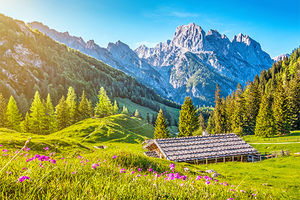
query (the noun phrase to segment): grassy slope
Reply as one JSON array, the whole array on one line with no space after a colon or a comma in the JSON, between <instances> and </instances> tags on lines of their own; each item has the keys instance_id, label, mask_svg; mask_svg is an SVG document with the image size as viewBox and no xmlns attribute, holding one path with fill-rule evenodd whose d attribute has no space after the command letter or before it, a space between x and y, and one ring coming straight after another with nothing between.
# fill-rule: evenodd
<instances>
[{"instance_id":1,"label":"grassy slope","mask_svg":"<svg viewBox=\"0 0 300 200\"><path fill-rule=\"evenodd\" d=\"M102 171L95 174L96 180L90 169L90 166L85 168L75 163L74 155L82 155L96 162L95 158L110 159L112 155L118 155L118 165L127 168L135 169L139 167L145 170L151 167L158 171L162 172L168 169L170 162L166 160L145 157L140 142L147 138L152 137L153 131L153 127L146 124L142 120L124 115L117 115L99 119L88 119L80 122L59 132L46 136L40 136L27 133L20 133L4 129L0 129L0 142L5 148L12 149L20 148L29 137L33 137L29 146L32 152L45 153L42 148L49 146L51 152L56 151L58 155L63 155L69 158L68 162L72 163L65 173L70 173L75 170L80 170L80 174L76 180L62 177L58 171L53 172L55 178L61 181L60 187L61 193L65 189L75 190L76 195L84 195L81 187L75 189L73 186L67 187L66 185L71 183L78 184L77 181L83 181L86 187L90 189L94 187L105 187L106 183L110 185L106 192L116 195L125 195L124 192L134 191L139 195L155 195L152 188L147 194L140 190L144 187L153 187L144 181L136 181L131 184L122 178L118 178L117 169L104 169L108 171ZM280 198L289 196L294 199L299 196L300 182L300 157L294 156L267 160L255 163L242 163L238 162L213 164L196 166L191 164L181 163L176 163L176 170L185 174L183 167L188 167L191 172L185 175L191 176L199 173L198 170L214 169L223 176L217 178L221 181L226 181L234 185L234 189L241 189L258 190L261 195L262 191L271 192L273 197ZM164 186L162 184L159 191L169 196L171 191L175 195L185 195L181 197L187 197L188 193L195 194L196 191L184 191L180 194L172 184ZM226 194L220 194L218 188L214 191L209 191L212 196L216 195L214 199L225 199L223 197L231 197ZM45 186L41 186L46 193L51 193L50 188L56 187L53 181L49 180L49 188ZM16 163L8 169L14 170L20 168L24 165L21 161ZM105 144L108 148L103 150L93 148L93 146ZM103 179L103 173L112 177L99 182L98 178ZM0 160L0 168L4 165L5 159L3 156ZM100 196L105 194L94 188L93 196L97 190ZM87 185L90 181L94 181L96 185ZM114 182L120 179L120 183L113 184ZM9 187L14 187L12 183L8 183ZM207 190L202 191L196 190L207 194ZM31 176L35 176L33 172L29 172ZM113 192L114 187L119 194ZM213 198L207 195L206 199ZM117 165L112 163L109 165ZM38 194L35 190L34 194ZM286 193L286 196L282 192Z\"/></svg>"},{"instance_id":2,"label":"grassy slope","mask_svg":"<svg viewBox=\"0 0 300 200\"><path fill-rule=\"evenodd\" d=\"M132 144L138 144L147 139L153 137L153 127L145 122L137 118L128 116L123 114L119 114L99 119L87 119L79 122L58 132L48 135L37 135L29 133L22 133L2 128L0 128L0 141L7 146L14 147L21 147L28 138L32 137L31 143L39 146L42 144L57 147L62 150L70 150L78 148L82 150L94 149L93 146L105 144L106 145L115 144L112 146L125 146L133 150L137 149L137 146ZM143 149L140 144L140 146L139 150Z\"/></svg>"},{"instance_id":3,"label":"grassy slope","mask_svg":"<svg viewBox=\"0 0 300 200\"><path fill-rule=\"evenodd\" d=\"M121 109L125 105L128 109L130 113L134 113L137 108L139 112L143 119L146 120L147 118L147 113L149 113L150 118L150 122L152 119L152 115L158 116L157 115L158 113L151 109L146 107L141 106L133 102L129 99L125 98L114 98L116 99ZM172 122L170 123L174 124L174 123L175 118L178 122L179 115L179 111L181 110L171 107L169 107L165 105L158 103L161 108L165 108L170 114L172 117ZM169 129L171 133L176 133L178 132L178 128L175 126L170 126Z\"/></svg>"}]
</instances>

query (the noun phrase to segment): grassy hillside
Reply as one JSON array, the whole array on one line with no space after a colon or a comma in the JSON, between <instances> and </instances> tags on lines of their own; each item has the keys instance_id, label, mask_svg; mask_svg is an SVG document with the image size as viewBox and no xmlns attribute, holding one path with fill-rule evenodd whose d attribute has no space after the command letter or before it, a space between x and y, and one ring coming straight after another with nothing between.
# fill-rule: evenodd
<instances>
[{"instance_id":1,"label":"grassy hillside","mask_svg":"<svg viewBox=\"0 0 300 200\"><path fill-rule=\"evenodd\" d=\"M91 118L81 121L58 132L48 135L39 135L28 133L21 133L11 130L3 128L0 128L0 136L2 144L12 147L20 147L30 136L32 139L31 143L36 143L37 146L41 144L47 144L56 148L56 146L67 149L78 148L87 149L91 149L95 146L107 143L129 144L139 144L145 140L153 137L153 126L148 124L140 119L121 114L98 119L98 118L93 119Z\"/></svg>"},{"instance_id":2,"label":"grassy hillside","mask_svg":"<svg viewBox=\"0 0 300 200\"><path fill-rule=\"evenodd\" d=\"M300 156L281 157L254 163L243 163L239 162L202 165L195 165L184 163L176 163L175 172L187 177L172 180L169 167L170 161L148 157L144 156L141 143L144 139L151 138L153 133L153 127L139 119L121 114L99 119L90 119L84 120L58 132L48 135L36 135L28 133L20 133L6 129L0 129L0 181L0 199L24 198L29 199L41 198L46 199L77 198L84 199L119 198L142 199L165 198L212 199L296 199L299 195L300 181ZM210 181L203 180L204 175L210 177L212 175L202 172L208 169L213 169L222 175ZM51 161L39 161L35 159L25 162L37 154L49 156ZM16 150L21 148L30 136L29 151L17 154ZM31 178L21 183L16 181L23 176L27 176ZM93 146L105 145L107 149L98 149ZM189 168L189 172L185 172L185 167ZM201 176L201 180L196 180L197 176ZM15 155L17 159L10 159ZM50 150L44 150L46 146Z\"/></svg>"}]
</instances>

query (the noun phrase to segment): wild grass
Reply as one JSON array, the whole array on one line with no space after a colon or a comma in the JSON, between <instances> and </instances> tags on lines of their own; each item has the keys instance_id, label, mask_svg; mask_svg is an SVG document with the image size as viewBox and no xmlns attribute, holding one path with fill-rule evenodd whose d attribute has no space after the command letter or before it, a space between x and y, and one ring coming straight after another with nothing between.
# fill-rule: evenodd
<instances>
[{"instance_id":1,"label":"wild grass","mask_svg":"<svg viewBox=\"0 0 300 200\"><path fill-rule=\"evenodd\" d=\"M180 179L168 180L166 174L170 174L170 161L161 159L151 158L144 156L141 142L145 139L151 138L153 133L153 127L149 126L142 120L124 115L116 115L101 119L88 119L80 122L59 132L45 136L26 133L20 133L6 129L0 129L0 158L0 181L0 199L231 199L297 199L300 195L299 191L300 187L300 157L294 156L289 156L252 163L233 162L204 165L196 165L185 163L176 163L175 171L188 178L184 180ZM205 184L206 180L196 180L196 176L211 176L203 171L211 169L216 171L222 175L216 178L219 182L212 180L210 184ZM56 159L56 164L46 161L41 162L36 159L29 162L25 161L37 154L51 156L51 160ZM16 150L21 149L28 137L32 137L30 143L26 146L30 148L29 153L22 151L15 158L11 159L17 154ZM31 179L18 182L21 176L27 176ZM93 147L105 145L107 149L97 149ZM96 169L92 168L93 163L100 165ZM119 173L123 167L127 173ZM163 176L158 177L154 172L154 171ZM185 172L184 168L189 168L189 172ZM228 182L228 186L219 184ZM295 143L295 149L300 145ZM43 149L49 147L48 152ZM3 152L5 148L9 152ZM142 169L140 173L137 168ZM117 156L114 160L113 155ZM152 168L152 172L148 171Z\"/></svg>"}]
</instances>

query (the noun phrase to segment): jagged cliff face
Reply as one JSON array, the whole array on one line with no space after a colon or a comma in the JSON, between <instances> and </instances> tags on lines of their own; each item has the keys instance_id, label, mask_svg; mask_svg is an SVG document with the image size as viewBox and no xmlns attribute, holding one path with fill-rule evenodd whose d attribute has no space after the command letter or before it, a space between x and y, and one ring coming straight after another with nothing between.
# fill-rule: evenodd
<instances>
[{"instance_id":1,"label":"jagged cliff face","mask_svg":"<svg viewBox=\"0 0 300 200\"><path fill-rule=\"evenodd\" d=\"M238 82L245 84L248 80L252 80L256 74L258 74L264 69L271 67L273 61L267 53L262 50L260 44L255 41L247 35L240 34L236 36L230 41L226 36L221 34L215 30L209 30L206 34L201 27L193 23L187 25L179 26L176 30L175 34L172 40L157 44L154 48L148 48L145 46L141 46L135 50L139 57L146 60L152 65L160 69L166 68L170 69L169 74L169 80L174 88L193 96L196 102L200 103L205 102L212 102L215 85L218 83L225 94L235 89Z\"/></svg>"},{"instance_id":2,"label":"jagged cliff face","mask_svg":"<svg viewBox=\"0 0 300 200\"><path fill-rule=\"evenodd\" d=\"M201 27L193 23L177 27L174 37L166 42L157 44L154 48L149 48L143 45L133 51L125 44L119 41L115 43L109 43L107 48L100 47L91 40L86 43L79 37L70 36L68 33L60 33L45 26L43 24L34 22L29 24L32 28L36 28L58 41L94 57L134 77L148 87L153 89L162 96L174 100L179 103L183 102L185 96L191 96L196 104L200 105L204 104L209 105L213 104L215 85L219 84L224 95L226 95L235 89L239 82L243 84L252 79L264 69L271 67L273 61L267 53L262 50L260 44L255 41L247 35L240 34L234 37L231 41L224 35L215 30L210 30L206 33Z\"/></svg>"}]
</instances>

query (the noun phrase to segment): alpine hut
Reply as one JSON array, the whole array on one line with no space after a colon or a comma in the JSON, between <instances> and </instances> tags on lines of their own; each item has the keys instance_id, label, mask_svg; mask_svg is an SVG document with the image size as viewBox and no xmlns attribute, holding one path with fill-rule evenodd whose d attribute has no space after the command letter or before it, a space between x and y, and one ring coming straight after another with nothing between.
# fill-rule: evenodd
<instances>
[{"instance_id":1,"label":"alpine hut","mask_svg":"<svg viewBox=\"0 0 300 200\"><path fill-rule=\"evenodd\" d=\"M246 161L253 160L254 158L259 156L259 152L235 134L219 134L200 136L183 137L160 139L155 139L146 141L144 148L149 150L144 154L151 157L156 157L174 161L179 162L192 162L196 164L216 162L239 161Z\"/></svg>"}]
</instances>

